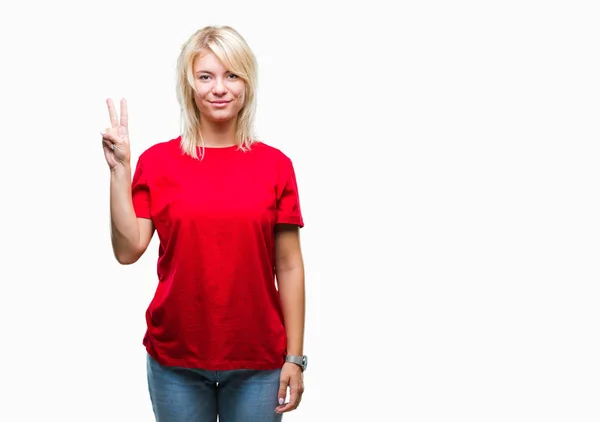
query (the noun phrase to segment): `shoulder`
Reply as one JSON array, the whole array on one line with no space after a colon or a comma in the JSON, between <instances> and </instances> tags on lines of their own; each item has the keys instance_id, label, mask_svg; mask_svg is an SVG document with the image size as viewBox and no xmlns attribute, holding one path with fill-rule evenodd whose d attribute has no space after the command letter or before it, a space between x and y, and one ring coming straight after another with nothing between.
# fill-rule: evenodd
<instances>
[{"instance_id":1,"label":"shoulder","mask_svg":"<svg viewBox=\"0 0 600 422\"><path fill-rule=\"evenodd\" d=\"M251 149L258 154L271 161L278 163L287 164L291 164L291 160L289 156L279 148L273 146L268 144L261 141L257 141L251 145Z\"/></svg>"},{"instance_id":2,"label":"shoulder","mask_svg":"<svg viewBox=\"0 0 600 422\"><path fill-rule=\"evenodd\" d=\"M139 160L149 164L158 161L164 161L168 157L178 153L181 154L180 144L181 136L174 138L167 141L158 142L143 150L139 157Z\"/></svg>"}]
</instances>

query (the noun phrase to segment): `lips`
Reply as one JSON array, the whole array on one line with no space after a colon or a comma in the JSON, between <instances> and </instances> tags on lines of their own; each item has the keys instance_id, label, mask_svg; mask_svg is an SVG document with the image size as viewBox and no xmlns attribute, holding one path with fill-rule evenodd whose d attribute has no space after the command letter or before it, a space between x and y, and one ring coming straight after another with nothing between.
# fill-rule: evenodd
<instances>
[{"instance_id":1,"label":"lips","mask_svg":"<svg viewBox=\"0 0 600 422\"><path fill-rule=\"evenodd\" d=\"M222 104L226 104L230 102L231 101L218 100L220 101L211 101L211 104L215 104L217 105Z\"/></svg>"}]
</instances>

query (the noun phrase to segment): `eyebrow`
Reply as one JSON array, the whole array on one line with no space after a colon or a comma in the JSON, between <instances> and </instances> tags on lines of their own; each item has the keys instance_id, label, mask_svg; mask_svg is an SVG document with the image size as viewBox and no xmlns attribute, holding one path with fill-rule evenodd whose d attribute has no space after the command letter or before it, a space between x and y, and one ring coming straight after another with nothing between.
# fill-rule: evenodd
<instances>
[{"instance_id":1,"label":"eyebrow","mask_svg":"<svg viewBox=\"0 0 600 422\"><path fill-rule=\"evenodd\" d=\"M194 73L196 74L207 74L214 75L214 73L207 70L199 70ZM224 74L229 73L234 73L234 72L227 70L224 73Z\"/></svg>"}]
</instances>

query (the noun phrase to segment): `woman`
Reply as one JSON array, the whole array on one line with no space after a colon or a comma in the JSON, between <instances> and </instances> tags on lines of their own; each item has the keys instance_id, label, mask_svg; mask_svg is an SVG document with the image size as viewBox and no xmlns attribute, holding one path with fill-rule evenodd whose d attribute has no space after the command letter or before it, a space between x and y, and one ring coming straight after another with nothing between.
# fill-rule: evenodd
<instances>
[{"instance_id":1,"label":"woman","mask_svg":"<svg viewBox=\"0 0 600 422\"><path fill-rule=\"evenodd\" d=\"M256 102L257 69L255 57L242 36L230 27L204 27L192 35L183 46L177 64L177 96L181 107L182 133L176 138L153 145L140 155L132 179L131 174L127 106L124 98L120 103L120 119L111 100L107 100L111 125L102 135L104 153L111 171L110 198L112 247L118 263L134 264L146 250L156 229L159 238L158 287L146 313L147 329L143 342L146 348L149 392L157 421L215 421L218 414L220 422L261 421L280 421L283 413L296 409L301 399L306 358L303 354L304 318L304 271L298 231L303 225L294 169L291 160L279 150L253 138L252 131ZM284 403L288 387L290 400Z\"/></svg>"}]
</instances>

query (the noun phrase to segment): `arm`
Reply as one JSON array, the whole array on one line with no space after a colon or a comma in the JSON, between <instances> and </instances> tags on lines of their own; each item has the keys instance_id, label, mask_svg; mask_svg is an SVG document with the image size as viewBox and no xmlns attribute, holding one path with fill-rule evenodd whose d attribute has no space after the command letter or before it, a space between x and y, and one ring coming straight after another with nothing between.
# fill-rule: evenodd
<instances>
[{"instance_id":1,"label":"arm","mask_svg":"<svg viewBox=\"0 0 600 422\"><path fill-rule=\"evenodd\" d=\"M299 226L287 224L277 224L275 234L275 268L278 288L281 302L287 339L287 355L303 355L305 303L304 268L299 236ZM298 408L304 389L302 372L299 366L293 363L285 362L280 373L280 383L278 395L279 405L274 410L278 413L284 413ZM284 403L288 386L290 390L290 402Z\"/></svg>"},{"instance_id":2,"label":"arm","mask_svg":"<svg viewBox=\"0 0 600 422\"><path fill-rule=\"evenodd\" d=\"M132 183L130 163L130 149L128 131L128 115L126 99L121 100L121 114L118 118L115 107L111 99L107 99L107 104L111 125L102 135L102 141L105 158L110 169L110 199L111 237L113 252L118 262L125 265L135 263L147 248L154 232L154 226L150 219L137 218L132 201Z\"/></svg>"},{"instance_id":3,"label":"arm","mask_svg":"<svg viewBox=\"0 0 600 422\"><path fill-rule=\"evenodd\" d=\"M301 252L299 231L303 224L294 169L290 159L285 157L279 162L277 192L277 213L275 229L275 272L287 339L287 354L301 356L303 352L305 316L305 279L303 258ZM280 374L280 382L278 394L278 405L275 410L278 414L291 411L297 408L301 400L304 389L302 368L294 363L284 362ZM288 387L290 392L290 400L285 403Z\"/></svg>"},{"instance_id":4,"label":"arm","mask_svg":"<svg viewBox=\"0 0 600 422\"><path fill-rule=\"evenodd\" d=\"M284 318L284 323L287 336L287 354L294 355L303 355L303 348L305 313L305 299L304 268L299 235L299 228L294 225L280 224L276 226L275 239L275 267L277 282Z\"/></svg>"},{"instance_id":5,"label":"arm","mask_svg":"<svg viewBox=\"0 0 600 422\"><path fill-rule=\"evenodd\" d=\"M131 170L126 166L117 166L111 170L110 189L111 238L113 250L115 257L120 264L127 265L135 263L147 249L154 232L154 226L151 219L137 218L133 206L131 188Z\"/></svg>"}]
</instances>

